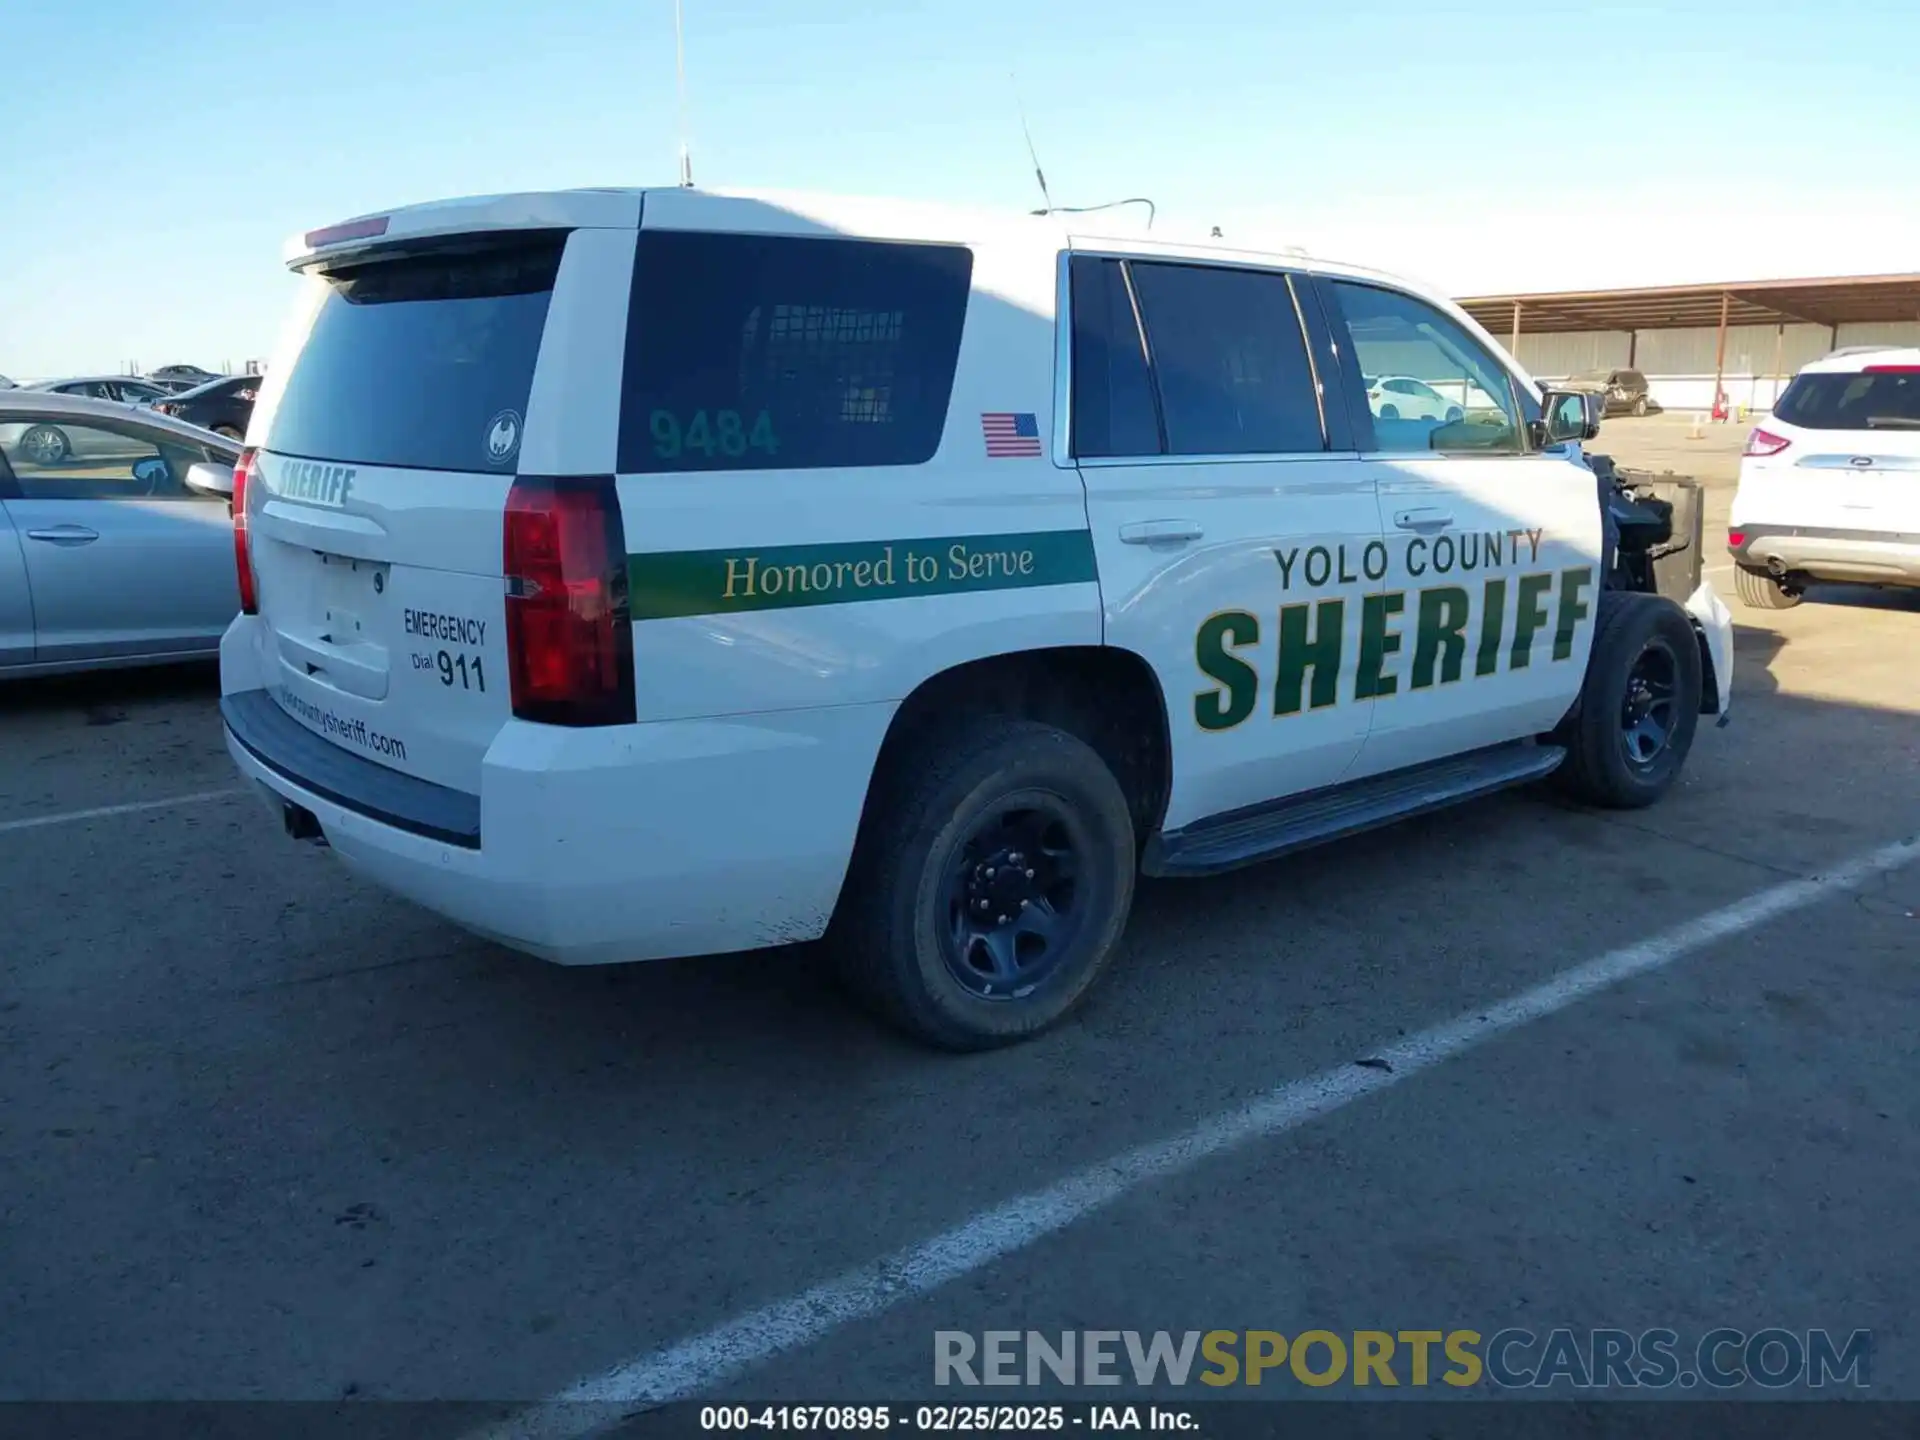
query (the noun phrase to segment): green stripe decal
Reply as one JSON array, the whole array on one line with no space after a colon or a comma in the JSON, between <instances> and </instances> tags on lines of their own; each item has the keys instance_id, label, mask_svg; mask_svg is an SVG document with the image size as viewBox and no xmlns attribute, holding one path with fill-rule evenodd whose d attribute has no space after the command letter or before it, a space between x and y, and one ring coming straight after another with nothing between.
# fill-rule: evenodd
<instances>
[{"instance_id":1,"label":"green stripe decal","mask_svg":"<svg viewBox=\"0 0 1920 1440\"><path fill-rule=\"evenodd\" d=\"M633 619L644 620L1092 582L1098 577L1090 535L1085 529L1024 533L633 554L629 556L630 605Z\"/></svg>"}]
</instances>

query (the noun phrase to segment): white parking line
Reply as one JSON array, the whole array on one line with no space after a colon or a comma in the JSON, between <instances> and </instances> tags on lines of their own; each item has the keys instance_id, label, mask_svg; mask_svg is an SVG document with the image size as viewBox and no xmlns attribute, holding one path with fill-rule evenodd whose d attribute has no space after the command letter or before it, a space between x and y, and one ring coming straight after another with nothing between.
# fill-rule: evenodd
<instances>
[{"instance_id":1,"label":"white parking line","mask_svg":"<svg viewBox=\"0 0 1920 1440\"><path fill-rule=\"evenodd\" d=\"M240 794L241 790L231 788L216 791L202 792L163 799L92 808L0 822L0 835L61 824L169 808L206 802Z\"/></svg>"},{"instance_id":2,"label":"white parking line","mask_svg":"<svg viewBox=\"0 0 1920 1440\"><path fill-rule=\"evenodd\" d=\"M571 1385L548 1401L521 1410L477 1435L503 1440L562 1440L605 1427L636 1405L690 1398L751 1367L810 1345L852 1322L873 1317L1049 1237L1145 1184L1180 1173L1233 1148L1279 1136L1633 977L1663 968L1688 955L1833 895L1854 889L1920 857L1920 835L1857 857L1820 876L1782 883L1653 937L1596 957L1526 991L1365 1054L1369 1065L1348 1064L1283 1086L1238 1110L1215 1117L1181 1134L1089 1166L1051 1186L1008 1201L939 1235L657 1351L652 1351Z\"/></svg>"}]
</instances>

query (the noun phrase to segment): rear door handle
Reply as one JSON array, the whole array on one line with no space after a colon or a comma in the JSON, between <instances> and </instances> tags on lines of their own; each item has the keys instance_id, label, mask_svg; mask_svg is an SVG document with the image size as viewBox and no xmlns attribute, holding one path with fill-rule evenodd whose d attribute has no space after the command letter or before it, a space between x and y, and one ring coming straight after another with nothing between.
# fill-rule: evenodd
<instances>
[{"instance_id":1,"label":"rear door handle","mask_svg":"<svg viewBox=\"0 0 1920 1440\"><path fill-rule=\"evenodd\" d=\"M1419 508L1396 512L1394 522L1397 528L1419 532L1437 531L1450 527L1454 522L1452 515L1435 508Z\"/></svg>"},{"instance_id":2,"label":"rear door handle","mask_svg":"<svg viewBox=\"0 0 1920 1440\"><path fill-rule=\"evenodd\" d=\"M98 531L76 524L66 523L50 527L34 529L26 531L28 539L68 547L80 546L94 542L100 537Z\"/></svg>"},{"instance_id":3,"label":"rear door handle","mask_svg":"<svg viewBox=\"0 0 1920 1440\"><path fill-rule=\"evenodd\" d=\"M1123 543L1136 544L1185 543L1200 539L1203 534L1202 526L1189 520L1157 520L1127 524L1120 527L1119 534Z\"/></svg>"}]
</instances>

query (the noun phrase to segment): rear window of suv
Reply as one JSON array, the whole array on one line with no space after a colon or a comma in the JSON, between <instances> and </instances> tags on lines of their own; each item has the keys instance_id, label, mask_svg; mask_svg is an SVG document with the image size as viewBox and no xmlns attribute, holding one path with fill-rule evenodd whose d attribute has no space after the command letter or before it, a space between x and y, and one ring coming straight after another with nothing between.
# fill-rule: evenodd
<instances>
[{"instance_id":1,"label":"rear window of suv","mask_svg":"<svg viewBox=\"0 0 1920 1440\"><path fill-rule=\"evenodd\" d=\"M1848 373L1802 373L1789 384L1773 411L1780 420L1802 428L1829 430L1920 429L1920 370Z\"/></svg>"},{"instance_id":2,"label":"rear window of suv","mask_svg":"<svg viewBox=\"0 0 1920 1440\"><path fill-rule=\"evenodd\" d=\"M522 233L506 238L466 239L455 245L344 264L322 274L329 288L285 385L265 444L276 453L373 465L460 471L511 472L565 235Z\"/></svg>"},{"instance_id":3,"label":"rear window of suv","mask_svg":"<svg viewBox=\"0 0 1920 1440\"><path fill-rule=\"evenodd\" d=\"M973 254L959 246L713 233L644 231L638 237L624 377L618 468L625 473L915 465L932 458L944 430L970 288Z\"/></svg>"}]
</instances>

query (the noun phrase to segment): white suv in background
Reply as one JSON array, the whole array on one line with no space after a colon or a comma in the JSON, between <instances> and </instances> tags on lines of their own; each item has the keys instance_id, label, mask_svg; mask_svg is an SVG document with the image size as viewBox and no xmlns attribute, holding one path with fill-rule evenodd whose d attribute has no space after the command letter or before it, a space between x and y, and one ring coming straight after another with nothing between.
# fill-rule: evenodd
<instances>
[{"instance_id":1,"label":"white suv in background","mask_svg":"<svg viewBox=\"0 0 1920 1440\"><path fill-rule=\"evenodd\" d=\"M1757 609L1783 609L1798 604L1810 581L1839 581L1920 587L1920 348L1885 348L1836 354L1807 366L1784 391L1771 416L1749 436L1729 525L1729 547L1736 563L1736 591L1742 603Z\"/></svg>"}]
</instances>

